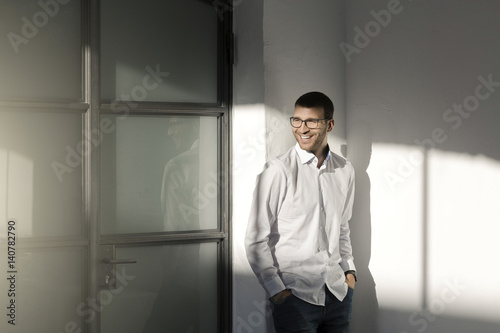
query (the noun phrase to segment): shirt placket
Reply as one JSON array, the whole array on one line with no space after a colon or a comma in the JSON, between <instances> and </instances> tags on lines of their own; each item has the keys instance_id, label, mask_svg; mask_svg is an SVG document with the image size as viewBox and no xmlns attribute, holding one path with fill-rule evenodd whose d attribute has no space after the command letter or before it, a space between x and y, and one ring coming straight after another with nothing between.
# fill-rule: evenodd
<instances>
[{"instance_id":1,"label":"shirt placket","mask_svg":"<svg viewBox=\"0 0 500 333\"><path fill-rule=\"evenodd\" d=\"M326 216L324 200L324 191L321 179L324 171L324 164L319 170L317 168L317 177L319 197L319 215L318 246L317 248L319 253L323 258L325 265L328 261L328 239L325 228L326 226ZM319 302L324 305L325 301L325 290L323 287L319 295ZM325 283L326 281L326 275L325 277Z\"/></svg>"},{"instance_id":2,"label":"shirt placket","mask_svg":"<svg viewBox=\"0 0 500 333\"><path fill-rule=\"evenodd\" d=\"M326 216L324 200L324 191L323 186L321 181L323 172L325 168L324 164L317 172L317 176L319 195L319 227L318 247L318 251L324 255L325 263L327 262L328 258L328 237L325 230L326 226Z\"/></svg>"}]
</instances>

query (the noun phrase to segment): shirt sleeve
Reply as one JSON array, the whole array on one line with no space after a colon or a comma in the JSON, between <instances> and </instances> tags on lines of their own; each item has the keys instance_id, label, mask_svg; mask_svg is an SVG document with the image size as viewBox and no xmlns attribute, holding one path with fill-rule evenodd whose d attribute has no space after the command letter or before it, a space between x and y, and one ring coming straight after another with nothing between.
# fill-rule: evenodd
<instances>
[{"instance_id":1,"label":"shirt sleeve","mask_svg":"<svg viewBox=\"0 0 500 333\"><path fill-rule=\"evenodd\" d=\"M352 252L352 248L351 244L350 235L349 220L351 219L354 199L355 181L355 177L354 170L349 162L347 165L351 170L351 176L348 185L345 202L342 214L342 219L340 229L339 249L342 260L340 263L341 266L344 271L352 270L356 270L354 263Z\"/></svg>"},{"instance_id":2,"label":"shirt sleeve","mask_svg":"<svg viewBox=\"0 0 500 333\"><path fill-rule=\"evenodd\" d=\"M266 165L262 173L258 176L253 198L250 215L247 227L245 241L246 254L251 267L261 284L271 297L286 288L282 280L279 275L278 265L274 254L274 247L279 237L275 223L286 193L287 183L286 174L284 169L279 161L273 160Z\"/></svg>"},{"instance_id":3,"label":"shirt sleeve","mask_svg":"<svg viewBox=\"0 0 500 333\"><path fill-rule=\"evenodd\" d=\"M182 198L181 193L182 184L186 182L182 178L182 173L180 169L180 166L175 163L175 160L170 160L167 164L164 170L161 193L161 204L165 230L177 230L177 225L182 225L184 220L180 212L181 203L186 202L186 200ZM181 230L185 230L187 228L181 228Z\"/></svg>"}]
</instances>

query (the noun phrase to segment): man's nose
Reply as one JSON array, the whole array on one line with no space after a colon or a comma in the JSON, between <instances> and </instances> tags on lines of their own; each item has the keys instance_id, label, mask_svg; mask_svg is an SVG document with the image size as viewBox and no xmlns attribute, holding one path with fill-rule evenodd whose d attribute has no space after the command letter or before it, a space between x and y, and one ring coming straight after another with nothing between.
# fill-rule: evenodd
<instances>
[{"instance_id":1,"label":"man's nose","mask_svg":"<svg viewBox=\"0 0 500 333\"><path fill-rule=\"evenodd\" d=\"M310 129L306 126L306 122L304 121L302 121L301 126L299 128L300 132L305 133L309 131Z\"/></svg>"}]
</instances>

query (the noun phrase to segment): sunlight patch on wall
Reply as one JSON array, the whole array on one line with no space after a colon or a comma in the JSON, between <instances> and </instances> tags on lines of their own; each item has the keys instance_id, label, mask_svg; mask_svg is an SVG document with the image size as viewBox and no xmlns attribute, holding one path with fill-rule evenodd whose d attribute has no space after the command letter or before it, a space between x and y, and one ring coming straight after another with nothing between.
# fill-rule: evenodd
<instances>
[{"instance_id":1,"label":"sunlight patch on wall","mask_svg":"<svg viewBox=\"0 0 500 333\"><path fill-rule=\"evenodd\" d=\"M237 105L233 108L232 119L233 128L232 135L232 216L233 252L232 259L233 281L233 301L234 332L250 331L258 327L265 328L265 307L261 306L266 297L264 290L259 284L247 260L244 245L245 234L257 175L262 171L266 158L266 147L268 142L266 138L266 113L264 104L256 104L252 105ZM256 317L259 322L253 322Z\"/></svg>"},{"instance_id":2,"label":"sunlight patch on wall","mask_svg":"<svg viewBox=\"0 0 500 333\"><path fill-rule=\"evenodd\" d=\"M417 147L378 143L374 143L372 156L368 170L371 183L371 209L372 243L370 269L374 277L380 307L415 313L424 310L431 317L451 316L498 322L497 310L500 305L500 289L496 283L500 268L492 260L500 251L498 236L500 232L500 162L484 156L434 150L425 153Z\"/></svg>"},{"instance_id":3,"label":"sunlight patch on wall","mask_svg":"<svg viewBox=\"0 0 500 333\"><path fill-rule=\"evenodd\" d=\"M422 215L423 191L422 186L423 176L421 163L413 166L407 165L408 156L412 156L417 161L422 159L422 153L413 147L408 147L390 144L374 143L372 149L372 155L368 172L371 182L371 207L372 245L370 269L374 277L380 307L395 308L402 310L411 310L417 308L422 302L422 260ZM395 184L391 177L398 177L399 181Z\"/></svg>"},{"instance_id":4,"label":"sunlight patch on wall","mask_svg":"<svg viewBox=\"0 0 500 333\"><path fill-rule=\"evenodd\" d=\"M234 239L233 248L234 252L233 269L235 274L240 273L253 274L249 269L244 248L244 237L247 223L257 175L261 172L265 162L266 148L267 143L266 134L266 122L265 109L263 104L257 104L255 105L239 105L234 107L233 112L232 151L233 157L232 174L233 184L232 188L233 206L233 235Z\"/></svg>"},{"instance_id":5,"label":"sunlight patch on wall","mask_svg":"<svg viewBox=\"0 0 500 333\"><path fill-rule=\"evenodd\" d=\"M429 155L429 236L428 242L429 252L429 300L447 297L446 315L462 316L498 322L498 310L500 306L500 289L498 285L498 277L500 273L500 267L490 259L500 254L500 217L500 162L484 156L440 151L432 151ZM445 295L446 288L450 291Z\"/></svg>"},{"instance_id":6,"label":"sunlight patch on wall","mask_svg":"<svg viewBox=\"0 0 500 333\"><path fill-rule=\"evenodd\" d=\"M13 218L24 222L29 221L29 223L23 223L20 227L23 236L29 237L33 235L33 226L31 222L33 218L33 161L14 151L3 148L0 148L0 215L3 221L0 228L0 238L6 238L6 231L7 219Z\"/></svg>"}]
</instances>

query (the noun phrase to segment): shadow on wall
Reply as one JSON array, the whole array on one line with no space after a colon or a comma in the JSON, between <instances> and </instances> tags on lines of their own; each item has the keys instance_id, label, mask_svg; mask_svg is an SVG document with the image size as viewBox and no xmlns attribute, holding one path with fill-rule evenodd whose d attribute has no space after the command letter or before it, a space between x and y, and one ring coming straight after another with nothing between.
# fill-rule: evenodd
<instances>
[{"instance_id":1,"label":"shadow on wall","mask_svg":"<svg viewBox=\"0 0 500 333\"><path fill-rule=\"evenodd\" d=\"M274 333L275 331L272 316L272 311L268 300L263 288L258 284L257 279L253 273L243 274L239 273L234 275L234 280L237 287L249 291L253 290L257 292L251 292L239 295L237 302L239 303L238 307L243 310L233 316L233 332L238 333Z\"/></svg>"},{"instance_id":2,"label":"shadow on wall","mask_svg":"<svg viewBox=\"0 0 500 333\"><path fill-rule=\"evenodd\" d=\"M498 115L489 115L467 123L471 128L463 129L471 135L455 136L439 149L421 150L421 147L408 145L410 150L423 151L420 169L421 174L415 184L420 185L422 202L411 202L402 208L395 207L394 203L412 199L402 191L398 195L401 201L391 201L390 197L397 195L375 189L376 202L385 201L393 206L387 208L392 211L400 209L400 217L404 219L406 208L410 213L414 207L421 215L417 230L423 234L412 235L403 228L397 236L401 238L394 242L389 229L402 222L397 217L391 221L380 222L385 217L371 212L371 181L366 171L370 163L373 145L379 155L383 153L379 140L374 133L373 122L358 120L352 121L348 136L348 146L343 149L356 170L356 197L350 226L354 255L359 277L353 306L352 333L376 332L385 333L402 333L475 332L488 333L499 332L500 325L491 309L498 300L490 294L495 292L488 277L483 284L476 283L474 277L465 276L463 264L465 258L470 255L469 250L463 247L470 238L470 220L480 231L482 253L494 260L493 254L498 252L498 244L491 235L497 230L496 217L493 198L498 198L498 169L500 157L492 147L498 143L498 133L490 129ZM379 268L371 266L379 279L393 274L406 291L399 293L385 281L382 287L377 288L380 300L384 299L384 304L379 308L374 279L369 268L372 251L372 226L378 228L378 235L386 235L379 244L383 242L394 251L404 251L397 244L402 239L416 241L417 247L403 253L416 254L417 263L405 258L403 267L388 257L378 258ZM415 269L418 275L416 284L400 278L405 268ZM411 303L412 299L421 303L420 310L406 312L396 304ZM385 168L380 166L381 157L374 155L372 162L376 168L369 174L378 176ZM456 288L447 289L439 283L443 280L453 279ZM468 173L474 177L458 181L457 177ZM486 276L495 276L496 267L492 266ZM474 193L470 198L462 199L463 193ZM474 218L470 218L468 209L474 207ZM390 300L391 292L395 292L394 298ZM409 140L413 133L404 136ZM393 307L388 304L396 299ZM388 274L380 274L385 269Z\"/></svg>"},{"instance_id":3,"label":"shadow on wall","mask_svg":"<svg viewBox=\"0 0 500 333\"><path fill-rule=\"evenodd\" d=\"M397 311L393 309L385 309L381 308L379 311L380 332L385 333L414 333L455 332L467 332L490 333L495 333L499 332L499 327L497 323L468 318L463 318L456 316L437 316L429 312L422 311L417 313L412 313L401 311ZM361 332L374 332L373 330L369 330Z\"/></svg>"},{"instance_id":4,"label":"shadow on wall","mask_svg":"<svg viewBox=\"0 0 500 333\"><path fill-rule=\"evenodd\" d=\"M356 173L355 198L352 217L350 221L351 238L354 259L359 278L356 285L351 324L352 332L363 332L378 333L378 302L375 287L375 282L369 268L371 253L371 236L370 189L370 179L366 170L370 162L372 146L371 129L367 122L356 122L348 139L348 146L342 146L342 153L351 161Z\"/></svg>"}]
</instances>

